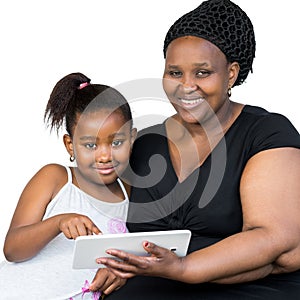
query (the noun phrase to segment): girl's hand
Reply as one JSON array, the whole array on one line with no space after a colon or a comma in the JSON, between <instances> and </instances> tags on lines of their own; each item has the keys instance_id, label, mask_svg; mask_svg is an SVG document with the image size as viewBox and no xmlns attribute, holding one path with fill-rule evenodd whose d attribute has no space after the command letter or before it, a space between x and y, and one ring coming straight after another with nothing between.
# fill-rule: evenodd
<instances>
[{"instance_id":1,"label":"girl's hand","mask_svg":"<svg viewBox=\"0 0 300 300\"><path fill-rule=\"evenodd\" d=\"M63 214L59 215L59 219L58 224L59 230L64 233L65 236L69 239L75 239L79 236L89 235L96 234L100 234L101 232L95 224L87 216L74 213L70 213L66 214Z\"/></svg>"},{"instance_id":2,"label":"girl's hand","mask_svg":"<svg viewBox=\"0 0 300 300\"><path fill-rule=\"evenodd\" d=\"M107 295L114 291L114 290L118 290L120 288L126 283L126 279L123 279L115 275L110 269L106 268L100 268L102 269L98 269L98 270L90 286L89 285L89 290L95 292L100 290L103 294Z\"/></svg>"},{"instance_id":3,"label":"girl's hand","mask_svg":"<svg viewBox=\"0 0 300 300\"><path fill-rule=\"evenodd\" d=\"M111 255L119 259L119 260L112 258L99 258L95 261L100 264L103 264L109 268L116 276L123 278L130 278L136 275L141 275L156 276L163 277L171 279L177 279L183 272L183 263L184 259L179 257L171 251L165 248L160 247L152 243L145 241L143 244L144 249L148 252L149 256L137 256L120 250L112 249L108 249L106 252Z\"/></svg>"}]
</instances>

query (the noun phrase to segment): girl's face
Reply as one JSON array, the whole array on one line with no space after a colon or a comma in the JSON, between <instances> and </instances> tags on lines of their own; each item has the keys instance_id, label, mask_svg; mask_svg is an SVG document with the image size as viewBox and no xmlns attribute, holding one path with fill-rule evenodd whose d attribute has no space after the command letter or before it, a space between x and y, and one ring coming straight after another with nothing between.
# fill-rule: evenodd
<instances>
[{"instance_id":1,"label":"girl's face","mask_svg":"<svg viewBox=\"0 0 300 300\"><path fill-rule=\"evenodd\" d=\"M221 50L213 44L206 40L198 37L189 36L187 37L181 37L176 39L171 42L167 49L163 83L164 89L169 99L180 117L184 122L191 123L201 123L207 121L214 114L218 114L218 112L225 102L229 100L227 94L228 88L232 87L237 77L239 69L238 63L228 63L226 57Z\"/></svg>"},{"instance_id":2,"label":"girl's face","mask_svg":"<svg viewBox=\"0 0 300 300\"><path fill-rule=\"evenodd\" d=\"M130 123L125 121L122 113L118 110L114 111L107 109L102 109L97 111L82 114L78 119L72 140L67 147L69 154L76 158L77 169L82 179L91 183L108 185L114 183L119 176L124 170L128 164L132 145L134 141L136 133L136 129L131 129Z\"/></svg>"}]
</instances>

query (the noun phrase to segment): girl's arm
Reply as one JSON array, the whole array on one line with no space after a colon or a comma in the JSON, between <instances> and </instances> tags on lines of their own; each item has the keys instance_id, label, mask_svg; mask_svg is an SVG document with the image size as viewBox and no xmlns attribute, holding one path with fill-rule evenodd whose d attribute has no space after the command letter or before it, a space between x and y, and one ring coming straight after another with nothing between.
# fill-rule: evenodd
<instances>
[{"instance_id":1,"label":"girl's arm","mask_svg":"<svg viewBox=\"0 0 300 300\"><path fill-rule=\"evenodd\" d=\"M288 272L294 271L300 268L300 191L299 187L300 177L300 150L293 148L282 148L263 151L257 154L249 160L242 176L240 188L244 223L242 232L231 236L211 246L194 252L183 258L179 258L173 253L150 243L144 242L144 248L153 256L149 257L138 257L116 250L111 250L110 253L124 260L125 263L102 257L98 262L109 266L119 277L128 278L137 275L159 276L189 283L214 282L232 283L249 281L264 277L271 273Z\"/></svg>"},{"instance_id":2,"label":"girl's arm","mask_svg":"<svg viewBox=\"0 0 300 300\"><path fill-rule=\"evenodd\" d=\"M38 171L28 183L24 189L21 195L13 216L4 244L4 254L7 260L17 262L28 259L35 255L56 236L63 231L68 238L74 238L79 235L89 234L92 232L99 233L99 229L94 225L90 219L84 216L75 214L63 214L51 217L45 220L42 220L48 204L58 192L67 182L67 174L64 166L52 164L44 167Z\"/></svg>"}]
</instances>

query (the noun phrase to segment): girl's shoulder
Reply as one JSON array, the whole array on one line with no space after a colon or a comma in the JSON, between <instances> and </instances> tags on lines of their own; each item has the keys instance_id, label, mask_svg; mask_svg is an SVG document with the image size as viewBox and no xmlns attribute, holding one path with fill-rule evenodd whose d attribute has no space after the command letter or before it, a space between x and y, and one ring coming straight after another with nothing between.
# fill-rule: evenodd
<instances>
[{"instance_id":1,"label":"girl's shoulder","mask_svg":"<svg viewBox=\"0 0 300 300\"><path fill-rule=\"evenodd\" d=\"M37 172L42 174L45 176L56 178L58 179L56 180L63 180L67 179L68 175L66 167L62 165L54 163L50 163L50 164L45 165Z\"/></svg>"},{"instance_id":2,"label":"girl's shoulder","mask_svg":"<svg viewBox=\"0 0 300 300\"><path fill-rule=\"evenodd\" d=\"M35 176L37 180L41 180L49 186L52 186L53 194L54 197L58 192L68 181L68 172L66 167L62 165L53 163L50 164L44 165L36 174Z\"/></svg>"}]
</instances>

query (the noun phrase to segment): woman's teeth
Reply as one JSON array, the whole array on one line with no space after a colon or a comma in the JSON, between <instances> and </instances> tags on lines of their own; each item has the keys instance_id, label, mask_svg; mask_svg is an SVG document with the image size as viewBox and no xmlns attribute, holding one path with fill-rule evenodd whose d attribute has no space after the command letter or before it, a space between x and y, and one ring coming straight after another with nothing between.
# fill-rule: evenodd
<instances>
[{"instance_id":1,"label":"woman's teeth","mask_svg":"<svg viewBox=\"0 0 300 300\"><path fill-rule=\"evenodd\" d=\"M195 99L191 100L183 99L181 97L180 101L185 104L191 104L189 105L200 103L204 101L204 99L202 98Z\"/></svg>"}]
</instances>

